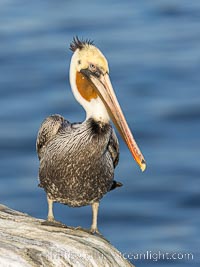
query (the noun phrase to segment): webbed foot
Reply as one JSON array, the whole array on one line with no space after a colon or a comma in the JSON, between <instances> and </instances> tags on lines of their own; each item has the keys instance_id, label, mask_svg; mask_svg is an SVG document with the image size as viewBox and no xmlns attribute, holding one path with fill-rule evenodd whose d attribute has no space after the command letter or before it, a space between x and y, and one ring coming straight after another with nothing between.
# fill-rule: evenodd
<instances>
[{"instance_id":1,"label":"webbed foot","mask_svg":"<svg viewBox=\"0 0 200 267\"><path fill-rule=\"evenodd\" d=\"M93 234L101 235L98 229L98 228L91 227L90 229L90 233Z\"/></svg>"},{"instance_id":2,"label":"webbed foot","mask_svg":"<svg viewBox=\"0 0 200 267\"><path fill-rule=\"evenodd\" d=\"M83 228L80 226L76 227L73 229L78 230L88 233L102 237L104 236L99 232L97 228L92 228L92 227L89 229Z\"/></svg>"},{"instance_id":3,"label":"webbed foot","mask_svg":"<svg viewBox=\"0 0 200 267\"><path fill-rule=\"evenodd\" d=\"M56 219L50 219L48 218L47 220L42 222L41 225L50 226L57 227L66 228L70 228L68 226L60 222L55 220Z\"/></svg>"}]
</instances>

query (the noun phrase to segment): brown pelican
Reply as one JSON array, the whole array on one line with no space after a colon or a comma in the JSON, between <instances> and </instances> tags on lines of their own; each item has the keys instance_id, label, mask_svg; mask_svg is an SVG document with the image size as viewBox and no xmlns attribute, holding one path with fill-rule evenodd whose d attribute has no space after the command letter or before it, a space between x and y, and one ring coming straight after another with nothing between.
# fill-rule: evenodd
<instances>
[{"instance_id":1,"label":"brown pelican","mask_svg":"<svg viewBox=\"0 0 200 267\"><path fill-rule=\"evenodd\" d=\"M92 224L90 229L92 233L98 233L97 220L99 202L104 195L111 190L122 185L114 180L114 169L118 163L119 155L119 149L118 140L114 131L110 123L110 117L123 138L134 158L143 172L146 166L144 158L138 147L128 126L116 97L110 81L108 63L105 57L97 47L90 40L82 41L75 37L69 48L73 51L70 67L70 82L73 93L77 101L82 105L86 112L86 119L81 123L71 123L59 115L52 115L45 119L39 130L37 138L37 151L40 162L39 174L40 186L46 191L48 204L48 221L54 222L53 207L53 202L59 202L73 207L77 207L87 205L91 205L93 214Z\"/></svg>"}]
</instances>

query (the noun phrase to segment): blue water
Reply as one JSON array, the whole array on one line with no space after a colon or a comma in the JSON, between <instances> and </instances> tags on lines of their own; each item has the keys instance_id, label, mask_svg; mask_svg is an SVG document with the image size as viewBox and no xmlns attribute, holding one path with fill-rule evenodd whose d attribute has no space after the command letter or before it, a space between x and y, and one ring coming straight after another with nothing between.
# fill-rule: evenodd
<instances>
[{"instance_id":1,"label":"blue water","mask_svg":"<svg viewBox=\"0 0 200 267\"><path fill-rule=\"evenodd\" d=\"M0 0L0 169L0 202L13 208L40 218L46 218L47 206L44 191L37 187L38 162L35 150L35 142L38 129L43 119L50 114L59 113L71 121L79 121L84 119L84 111L75 100L71 92L68 79L69 62L72 54L68 47L74 35L93 39L109 60L112 83L130 126L147 162L147 169L145 173L141 173L120 137L121 157L116 172L116 179L123 182L124 186L105 196L101 204L99 218L99 229L121 252L128 254L146 253L146 251L169 253L193 253L193 260L131 260L137 267L144 266L200 266L200 166L199 162L200 150L200 1L192 0L116 1L63 1L51 1ZM56 218L69 225L89 227L91 222L91 208L87 207L74 209L56 203L55 208Z\"/></svg>"}]
</instances>

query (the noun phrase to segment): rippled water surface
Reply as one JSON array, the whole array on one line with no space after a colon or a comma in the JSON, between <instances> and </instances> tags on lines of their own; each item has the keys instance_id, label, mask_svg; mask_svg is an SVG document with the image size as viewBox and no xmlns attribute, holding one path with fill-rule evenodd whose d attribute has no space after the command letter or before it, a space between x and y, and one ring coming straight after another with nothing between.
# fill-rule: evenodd
<instances>
[{"instance_id":1,"label":"rippled water surface","mask_svg":"<svg viewBox=\"0 0 200 267\"><path fill-rule=\"evenodd\" d=\"M120 137L121 157L119 165L116 170L116 179L122 181L125 186L105 196L101 204L99 218L99 227L103 234L122 252L132 255L143 252L192 253L194 260L173 260L165 259L157 262L154 254L154 260L133 260L136 266L199 266L200 258L200 168L199 164L200 148L200 1L191 0L117 1L50 1L0 0L0 123L0 202L11 207L44 219L47 213L47 206L44 192L37 187L38 162L35 150L35 142L38 128L43 119L50 114L59 113L71 121L79 121L84 119L84 111L75 100L71 92L68 79L69 62L72 54L68 47L74 35L93 39L109 60L111 77L116 93L132 130L146 158L148 166L145 173L141 173ZM73 209L56 203L55 208L55 217L69 225L89 227L91 220L91 207Z\"/></svg>"}]
</instances>

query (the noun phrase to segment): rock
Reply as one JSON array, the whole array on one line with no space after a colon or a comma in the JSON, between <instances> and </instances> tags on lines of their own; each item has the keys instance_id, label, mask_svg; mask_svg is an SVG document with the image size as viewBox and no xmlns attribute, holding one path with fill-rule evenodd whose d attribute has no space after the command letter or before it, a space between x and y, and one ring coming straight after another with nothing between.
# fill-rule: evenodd
<instances>
[{"instance_id":1,"label":"rock","mask_svg":"<svg viewBox=\"0 0 200 267\"><path fill-rule=\"evenodd\" d=\"M78 266L85 267L135 267L125 259L124 259L120 252L115 248L106 240L101 237L90 234L81 230L64 228L52 226L42 225L43 220L34 218L26 214L10 209L6 206L0 205L0 267L36 267L40 266L55 267L80 267Z\"/></svg>"}]
</instances>

